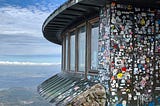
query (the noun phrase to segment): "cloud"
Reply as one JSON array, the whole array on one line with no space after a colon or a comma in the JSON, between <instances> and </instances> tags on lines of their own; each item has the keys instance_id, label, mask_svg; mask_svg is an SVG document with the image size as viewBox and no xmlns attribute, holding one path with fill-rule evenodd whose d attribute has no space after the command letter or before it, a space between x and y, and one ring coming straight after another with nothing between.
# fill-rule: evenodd
<instances>
[{"instance_id":1,"label":"cloud","mask_svg":"<svg viewBox=\"0 0 160 106\"><path fill-rule=\"evenodd\" d=\"M62 64L60 63L40 63L26 62L14 62L4 61L0 61L0 65L23 65L21 66L25 65L26 67L26 65L31 66L60 66Z\"/></svg>"},{"instance_id":2,"label":"cloud","mask_svg":"<svg viewBox=\"0 0 160 106\"><path fill-rule=\"evenodd\" d=\"M8 1L6 4L5 0L1 0L0 9L0 43L1 41L0 50L0 55L31 55L42 54L47 55L45 54L61 55L61 46L59 46L48 41L43 37L42 30L42 25L45 20L51 13L54 10L62 3L65 1L63 0L56 0L53 2L52 0L47 1L41 0L43 1L30 0L32 1L25 0L26 4L24 2L23 5L21 0L17 0L10 2ZM51 2L52 1L52 3L48 3ZM15 4L17 3L18 5Z\"/></svg>"},{"instance_id":3,"label":"cloud","mask_svg":"<svg viewBox=\"0 0 160 106\"><path fill-rule=\"evenodd\" d=\"M61 4L66 0L45 0L23 0L23 2L20 0L9 0L5 1L2 0L0 6L0 18L1 22L0 23L0 35L2 34L19 35L23 35L23 34L32 36L41 37L42 37L42 33L41 28L42 30L42 25L46 18Z\"/></svg>"},{"instance_id":4,"label":"cloud","mask_svg":"<svg viewBox=\"0 0 160 106\"><path fill-rule=\"evenodd\" d=\"M61 46L59 46L48 41L45 38L41 37L37 37L25 35L19 36L21 35L0 35L0 43L1 41L0 50L0 55L36 55L40 54L43 55L41 54L48 55L46 54L51 55L49 54L54 55L59 55L60 57L61 53Z\"/></svg>"},{"instance_id":5,"label":"cloud","mask_svg":"<svg viewBox=\"0 0 160 106\"><path fill-rule=\"evenodd\" d=\"M32 7L28 8L24 8L8 6L6 7L4 7L0 8L0 18L1 22L0 27L0 35L4 34L13 35L22 35L20 36L26 35L40 37L42 37L42 33L41 28L44 21L50 13L51 12L47 12L41 11L37 9Z\"/></svg>"}]
</instances>

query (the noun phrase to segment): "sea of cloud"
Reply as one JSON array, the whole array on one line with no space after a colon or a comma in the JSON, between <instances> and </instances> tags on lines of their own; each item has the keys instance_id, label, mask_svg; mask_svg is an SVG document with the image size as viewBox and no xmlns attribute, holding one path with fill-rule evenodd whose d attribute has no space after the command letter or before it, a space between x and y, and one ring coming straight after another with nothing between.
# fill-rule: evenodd
<instances>
[{"instance_id":1,"label":"sea of cloud","mask_svg":"<svg viewBox=\"0 0 160 106\"><path fill-rule=\"evenodd\" d=\"M23 65L27 66L25 65L32 66L58 66L62 64L60 63L43 63L29 62L18 62L14 61L16 62L4 61L0 61L0 65Z\"/></svg>"}]
</instances>

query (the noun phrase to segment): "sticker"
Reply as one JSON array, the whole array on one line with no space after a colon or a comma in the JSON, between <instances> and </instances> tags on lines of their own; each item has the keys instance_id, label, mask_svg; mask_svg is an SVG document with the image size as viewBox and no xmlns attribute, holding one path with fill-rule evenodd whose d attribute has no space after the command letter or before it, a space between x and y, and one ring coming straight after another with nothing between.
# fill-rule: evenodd
<instances>
[{"instance_id":1,"label":"sticker","mask_svg":"<svg viewBox=\"0 0 160 106\"><path fill-rule=\"evenodd\" d=\"M123 106L126 106L127 105L127 101L125 100L123 100L122 103Z\"/></svg>"},{"instance_id":2,"label":"sticker","mask_svg":"<svg viewBox=\"0 0 160 106\"><path fill-rule=\"evenodd\" d=\"M143 27L145 24L145 20L143 18L140 22L140 23Z\"/></svg>"},{"instance_id":3,"label":"sticker","mask_svg":"<svg viewBox=\"0 0 160 106\"><path fill-rule=\"evenodd\" d=\"M136 100L137 100L137 96L134 96L133 99Z\"/></svg>"},{"instance_id":4,"label":"sticker","mask_svg":"<svg viewBox=\"0 0 160 106\"><path fill-rule=\"evenodd\" d=\"M114 1L113 3L112 1L111 6L115 7L116 3Z\"/></svg>"},{"instance_id":5,"label":"sticker","mask_svg":"<svg viewBox=\"0 0 160 106\"><path fill-rule=\"evenodd\" d=\"M127 68L126 70L126 67L122 67L121 70L124 72L126 72Z\"/></svg>"},{"instance_id":6,"label":"sticker","mask_svg":"<svg viewBox=\"0 0 160 106\"><path fill-rule=\"evenodd\" d=\"M117 76L118 79L122 79L123 75L122 73L118 73Z\"/></svg>"},{"instance_id":7,"label":"sticker","mask_svg":"<svg viewBox=\"0 0 160 106\"><path fill-rule=\"evenodd\" d=\"M121 11L117 11L117 15L120 16L121 15Z\"/></svg>"},{"instance_id":8,"label":"sticker","mask_svg":"<svg viewBox=\"0 0 160 106\"><path fill-rule=\"evenodd\" d=\"M132 9L132 5L128 5L128 10L131 10Z\"/></svg>"}]
</instances>

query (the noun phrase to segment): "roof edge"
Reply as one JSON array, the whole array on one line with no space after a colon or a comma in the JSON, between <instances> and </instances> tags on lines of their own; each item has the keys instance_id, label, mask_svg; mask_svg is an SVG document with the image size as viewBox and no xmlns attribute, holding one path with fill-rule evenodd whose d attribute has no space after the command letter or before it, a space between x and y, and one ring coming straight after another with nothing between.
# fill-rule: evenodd
<instances>
[{"instance_id":1,"label":"roof edge","mask_svg":"<svg viewBox=\"0 0 160 106\"><path fill-rule=\"evenodd\" d=\"M67 1L58 8L56 10L49 15L51 16L48 16L48 17L45 21L42 26L42 31L44 31L44 29L49 22L60 13L62 12L69 7L70 7L75 4L84 0L70 0L68 1Z\"/></svg>"}]
</instances>

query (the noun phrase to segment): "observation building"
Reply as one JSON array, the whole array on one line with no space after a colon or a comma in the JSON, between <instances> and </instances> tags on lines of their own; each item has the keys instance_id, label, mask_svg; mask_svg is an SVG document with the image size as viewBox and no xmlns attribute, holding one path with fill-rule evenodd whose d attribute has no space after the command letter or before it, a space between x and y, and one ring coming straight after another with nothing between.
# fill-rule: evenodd
<instances>
[{"instance_id":1,"label":"observation building","mask_svg":"<svg viewBox=\"0 0 160 106\"><path fill-rule=\"evenodd\" d=\"M44 37L48 40L59 45L62 45L62 53L61 72L48 79L38 86L38 90L39 94L51 103L61 106L67 105L72 106L138 106L151 106L160 105L160 0L69 0L52 13L46 20L43 25L42 29Z\"/></svg>"}]
</instances>

